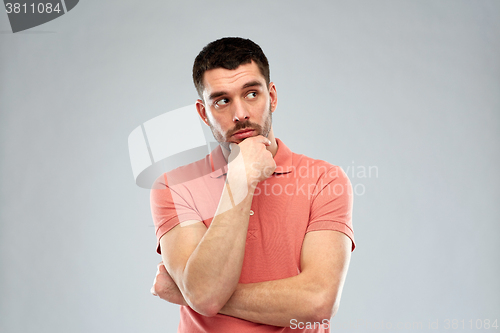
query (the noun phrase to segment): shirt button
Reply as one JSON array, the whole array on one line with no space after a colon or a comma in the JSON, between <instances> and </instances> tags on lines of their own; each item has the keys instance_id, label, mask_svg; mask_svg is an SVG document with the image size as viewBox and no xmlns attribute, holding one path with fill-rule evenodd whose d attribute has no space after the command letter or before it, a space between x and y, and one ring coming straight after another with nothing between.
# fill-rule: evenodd
<instances>
[{"instance_id":1,"label":"shirt button","mask_svg":"<svg viewBox=\"0 0 500 333\"><path fill-rule=\"evenodd\" d=\"M252 210L250 210L249 214L250 216L254 215L254 211Z\"/></svg>"}]
</instances>

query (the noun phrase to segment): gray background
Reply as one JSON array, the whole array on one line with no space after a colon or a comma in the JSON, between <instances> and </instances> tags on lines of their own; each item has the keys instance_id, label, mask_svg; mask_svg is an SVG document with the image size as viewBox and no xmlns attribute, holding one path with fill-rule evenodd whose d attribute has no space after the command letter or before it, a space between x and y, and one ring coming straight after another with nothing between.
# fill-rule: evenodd
<instances>
[{"instance_id":1,"label":"gray background","mask_svg":"<svg viewBox=\"0 0 500 333\"><path fill-rule=\"evenodd\" d=\"M500 1L301 1L204 2L178 1L81 1L72 11L55 20L22 33L11 34L6 13L0 13L0 178L0 332L175 332L178 322L178 308L148 294L160 258L155 252L155 239L149 207L149 192L134 185L126 139L134 128L159 114L193 103L196 98L190 71L195 56L206 43L223 36L237 35L251 38L261 45L271 62L271 76L278 88L279 104L274 117L275 134L293 150L356 171L376 165L379 174L364 177L347 172L362 195L355 196L354 221L356 244L339 312L332 322L349 327L342 331L379 331L368 323L392 323L393 329L417 322L423 323L421 331L428 331L429 322L439 321L439 329L444 331L445 319L471 320L500 319L499 172L500 148Z\"/></svg>"}]
</instances>

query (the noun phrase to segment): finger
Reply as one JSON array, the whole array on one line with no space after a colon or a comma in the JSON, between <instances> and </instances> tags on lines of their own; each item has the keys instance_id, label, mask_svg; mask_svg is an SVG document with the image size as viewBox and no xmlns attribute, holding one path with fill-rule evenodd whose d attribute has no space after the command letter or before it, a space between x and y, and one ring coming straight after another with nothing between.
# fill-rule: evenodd
<instances>
[{"instance_id":1,"label":"finger","mask_svg":"<svg viewBox=\"0 0 500 333\"><path fill-rule=\"evenodd\" d=\"M259 138L259 142L262 142L265 146L269 146L271 145L271 141L267 138L261 135L260 135L256 138Z\"/></svg>"},{"instance_id":2,"label":"finger","mask_svg":"<svg viewBox=\"0 0 500 333\"><path fill-rule=\"evenodd\" d=\"M158 269L160 273L165 273L169 274L168 273L164 265L159 266L159 269Z\"/></svg>"}]
</instances>

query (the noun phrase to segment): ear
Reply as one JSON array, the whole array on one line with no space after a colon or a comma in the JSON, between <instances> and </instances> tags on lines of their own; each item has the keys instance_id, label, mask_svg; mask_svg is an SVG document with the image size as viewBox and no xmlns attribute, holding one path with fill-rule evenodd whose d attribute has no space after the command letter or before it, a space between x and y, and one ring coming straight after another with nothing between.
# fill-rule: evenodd
<instances>
[{"instance_id":1,"label":"ear","mask_svg":"<svg viewBox=\"0 0 500 333\"><path fill-rule=\"evenodd\" d=\"M206 125L209 126L205 106L202 100L198 99L195 104L198 113L201 118Z\"/></svg>"},{"instance_id":2,"label":"ear","mask_svg":"<svg viewBox=\"0 0 500 333\"><path fill-rule=\"evenodd\" d=\"M276 87L274 83L272 82L270 82L269 87L269 91L271 108L271 112L273 112L276 110L278 102Z\"/></svg>"}]
</instances>

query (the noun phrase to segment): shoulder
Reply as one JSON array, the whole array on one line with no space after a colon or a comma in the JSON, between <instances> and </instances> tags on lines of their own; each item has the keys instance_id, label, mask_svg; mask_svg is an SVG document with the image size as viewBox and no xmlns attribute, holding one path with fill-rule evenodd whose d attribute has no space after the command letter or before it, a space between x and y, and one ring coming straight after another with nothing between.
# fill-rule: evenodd
<instances>
[{"instance_id":1,"label":"shoulder","mask_svg":"<svg viewBox=\"0 0 500 333\"><path fill-rule=\"evenodd\" d=\"M319 177L323 177L328 175L331 177L347 177L341 167L334 165L323 160L312 158L303 154L299 154L294 152L281 141L280 139L276 138L278 145L278 149L275 160L279 168L279 172L284 173L291 172L295 177L306 178L309 180Z\"/></svg>"},{"instance_id":2,"label":"shoulder","mask_svg":"<svg viewBox=\"0 0 500 333\"><path fill-rule=\"evenodd\" d=\"M292 153L292 168L296 171L298 176L301 177L321 179L340 180L344 180L349 181L349 178L341 167L319 159L315 159L307 156L303 154Z\"/></svg>"},{"instance_id":3,"label":"shoulder","mask_svg":"<svg viewBox=\"0 0 500 333\"><path fill-rule=\"evenodd\" d=\"M159 189L176 185L189 182L190 181L207 175L212 172L210 161L210 155L204 156L204 158L192 163L182 166L176 168L160 175L154 182L153 189Z\"/></svg>"}]
</instances>

